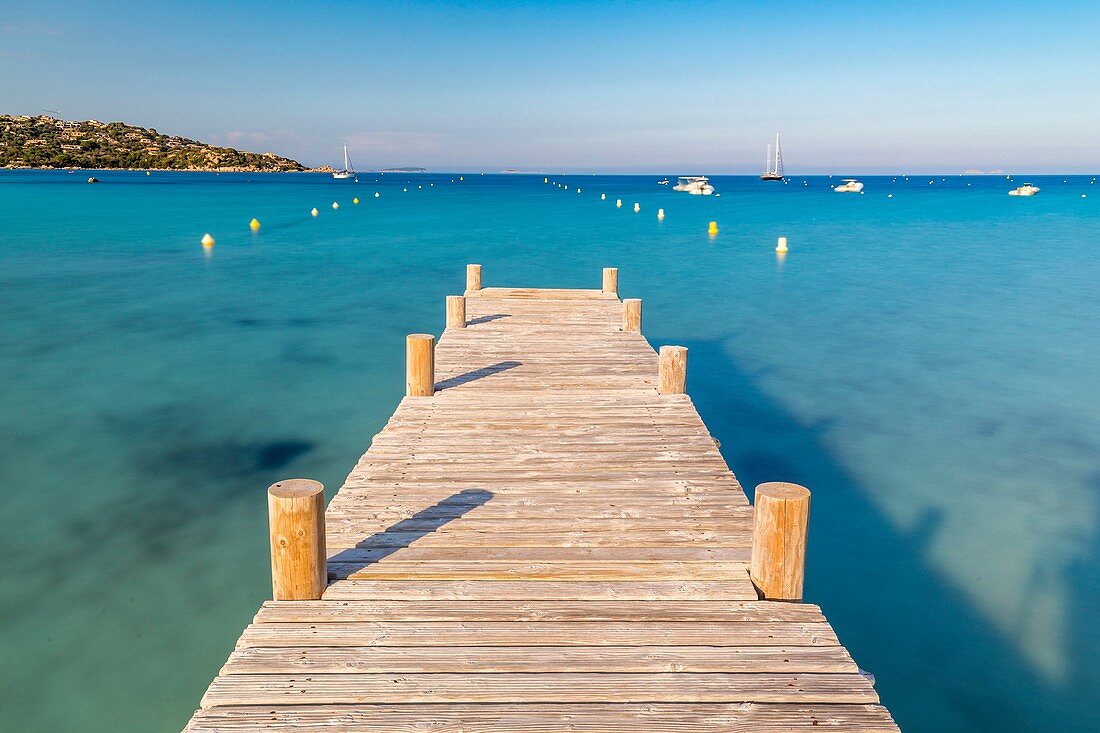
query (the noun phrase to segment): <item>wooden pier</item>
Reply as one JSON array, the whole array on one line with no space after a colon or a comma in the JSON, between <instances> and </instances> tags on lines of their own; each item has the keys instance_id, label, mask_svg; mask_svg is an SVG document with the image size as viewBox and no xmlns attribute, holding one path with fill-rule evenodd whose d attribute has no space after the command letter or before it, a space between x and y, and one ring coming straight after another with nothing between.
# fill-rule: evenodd
<instances>
[{"instance_id":1,"label":"wooden pier","mask_svg":"<svg viewBox=\"0 0 1100 733\"><path fill-rule=\"evenodd\" d=\"M618 299L616 270L605 270L601 290L481 288L481 266L471 265L465 295L448 297L443 338L408 337L408 393L325 511L319 483L284 481L269 490L275 598L264 604L204 696L186 731L547 733L684 733L814 731L897 732L897 727L819 609L801 600L809 493L788 483L758 488L755 513L685 391L687 350L663 346L659 356L641 335L641 301Z\"/></svg>"}]
</instances>

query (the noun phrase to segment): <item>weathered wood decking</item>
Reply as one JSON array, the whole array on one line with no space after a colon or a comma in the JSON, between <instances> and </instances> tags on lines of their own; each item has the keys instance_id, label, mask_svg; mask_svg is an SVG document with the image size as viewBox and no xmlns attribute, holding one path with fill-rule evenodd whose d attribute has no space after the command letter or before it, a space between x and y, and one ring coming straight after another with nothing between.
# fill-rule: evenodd
<instances>
[{"instance_id":1,"label":"weathered wood decking","mask_svg":"<svg viewBox=\"0 0 1100 733\"><path fill-rule=\"evenodd\" d=\"M831 730L892 732L898 728L815 605L760 601L748 575L752 510L687 396L657 394L657 355L640 334L621 331L622 303L615 295L595 291L486 288L467 292L467 329L447 329L436 349L436 396L405 398L329 506L326 519L331 583L320 601L266 602L209 688L187 729L193 733L220 731L461 731L465 733L584 731L591 733Z\"/></svg>"}]
</instances>

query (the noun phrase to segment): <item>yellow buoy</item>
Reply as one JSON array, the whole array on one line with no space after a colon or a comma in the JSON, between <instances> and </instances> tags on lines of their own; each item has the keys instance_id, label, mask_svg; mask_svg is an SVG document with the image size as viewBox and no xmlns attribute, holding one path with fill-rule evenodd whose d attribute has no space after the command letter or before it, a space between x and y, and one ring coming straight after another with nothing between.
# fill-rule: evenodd
<instances>
[{"instance_id":1,"label":"yellow buoy","mask_svg":"<svg viewBox=\"0 0 1100 733\"><path fill-rule=\"evenodd\" d=\"M635 201L633 209L636 214L640 211L640 204L636 202Z\"/></svg>"},{"instance_id":2,"label":"yellow buoy","mask_svg":"<svg viewBox=\"0 0 1100 733\"><path fill-rule=\"evenodd\" d=\"M664 209L660 208L657 212L657 218L662 221L665 217Z\"/></svg>"},{"instance_id":3,"label":"yellow buoy","mask_svg":"<svg viewBox=\"0 0 1100 733\"><path fill-rule=\"evenodd\" d=\"M215 245L215 240L209 233L205 233L201 240L201 243L204 248L211 248Z\"/></svg>"},{"instance_id":4,"label":"yellow buoy","mask_svg":"<svg viewBox=\"0 0 1100 733\"><path fill-rule=\"evenodd\" d=\"M785 253L788 251L787 238L785 237L779 237L777 245L775 249L776 253Z\"/></svg>"},{"instance_id":5,"label":"yellow buoy","mask_svg":"<svg viewBox=\"0 0 1100 733\"><path fill-rule=\"evenodd\" d=\"M311 211L311 215L314 217L317 217L319 213L317 208L313 208Z\"/></svg>"},{"instance_id":6,"label":"yellow buoy","mask_svg":"<svg viewBox=\"0 0 1100 733\"><path fill-rule=\"evenodd\" d=\"M711 235L716 235L718 232L718 226L716 221L710 221L709 224L708 233Z\"/></svg>"},{"instance_id":7,"label":"yellow buoy","mask_svg":"<svg viewBox=\"0 0 1100 733\"><path fill-rule=\"evenodd\" d=\"M254 232L259 230L261 227L259 220L253 217L249 224L250 229Z\"/></svg>"},{"instance_id":8,"label":"yellow buoy","mask_svg":"<svg viewBox=\"0 0 1100 733\"><path fill-rule=\"evenodd\" d=\"M622 200L621 199L617 199L616 202L616 207L621 208L622 204Z\"/></svg>"},{"instance_id":9,"label":"yellow buoy","mask_svg":"<svg viewBox=\"0 0 1100 733\"><path fill-rule=\"evenodd\" d=\"M359 199L356 197L354 197L352 202L354 203L352 204L358 205L359 203Z\"/></svg>"},{"instance_id":10,"label":"yellow buoy","mask_svg":"<svg viewBox=\"0 0 1100 733\"><path fill-rule=\"evenodd\" d=\"M548 177L544 177L544 184L547 183L548 183Z\"/></svg>"}]
</instances>

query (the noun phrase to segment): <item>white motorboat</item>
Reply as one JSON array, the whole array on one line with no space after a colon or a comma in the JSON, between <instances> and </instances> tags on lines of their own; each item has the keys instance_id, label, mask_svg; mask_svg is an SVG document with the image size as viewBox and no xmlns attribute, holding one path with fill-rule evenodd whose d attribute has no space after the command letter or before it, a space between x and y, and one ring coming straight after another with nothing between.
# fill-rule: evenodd
<instances>
[{"instance_id":1,"label":"white motorboat","mask_svg":"<svg viewBox=\"0 0 1100 733\"><path fill-rule=\"evenodd\" d=\"M658 185L669 185L670 183L669 179L667 178L661 179L663 180L658 181Z\"/></svg>"},{"instance_id":2,"label":"white motorboat","mask_svg":"<svg viewBox=\"0 0 1100 733\"><path fill-rule=\"evenodd\" d=\"M355 172L350 161L346 144L343 149L344 153L344 167L341 171L336 171L332 174L334 179L349 179L355 177Z\"/></svg>"},{"instance_id":3,"label":"white motorboat","mask_svg":"<svg viewBox=\"0 0 1100 733\"><path fill-rule=\"evenodd\" d=\"M836 192L843 192L862 193L864 186L864 184L855 179L843 179L843 183L832 188Z\"/></svg>"},{"instance_id":4,"label":"white motorboat","mask_svg":"<svg viewBox=\"0 0 1100 733\"><path fill-rule=\"evenodd\" d=\"M694 195L710 195L714 193L714 187L709 183L709 179L704 176L683 176L678 178L677 184L671 190L685 192Z\"/></svg>"},{"instance_id":5,"label":"white motorboat","mask_svg":"<svg viewBox=\"0 0 1100 733\"><path fill-rule=\"evenodd\" d=\"M1008 191L1009 195L1016 196L1032 196L1038 193L1041 189L1029 183L1025 183L1022 185L1015 189Z\"/></svg>"},{"instance_id":6,"label":"white motorboat","mask_svg":"<svg viewBox=\"0 0 1100 733\"><path fill-rule=\"evenodd\" d=\"M768 145L765 172L760 176L760 180L764 181L783 180L783 172L779 133L777 133L775 145L775 153L773 159L771 144Z\"/></svg>"}]
</instances>

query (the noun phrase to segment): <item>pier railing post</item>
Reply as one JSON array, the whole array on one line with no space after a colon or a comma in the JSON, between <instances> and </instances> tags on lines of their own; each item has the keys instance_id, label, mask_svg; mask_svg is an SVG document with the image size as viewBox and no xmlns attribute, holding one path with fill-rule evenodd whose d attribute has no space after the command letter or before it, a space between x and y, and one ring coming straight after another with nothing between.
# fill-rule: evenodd
<instances>
[{"instance_id":1,"label":"pier railing post","mask_svg":"<svg viewBox=\"0 0 1100 733\"><path fill-rule=\"evenodd\" d=\"M684 394L686 389L687 347L667 345L659 348L659 369L658 390L659 394Z\"/></svg>"},{"instance_id":2,"label":"pier railing post","mask_svg":"<svg viewBox=\"0 0 1100 733\"><path fill-rule=\"evenodd\" d=\"M407 358L406 362L407 370L407 396L415 397L434 396L434 358L435 336L428 334L409 334L407 338Z\"/></svg>"},{"instance_id":3,"label":"pier railing post","mask_svg":"<svg viewBox=\"0 0 1100 733\"><path fill-rule=\"evenodd\" d=\"M623 307L622 330L625 332L632 332L641 333L641 328L642 304L642 299L625 299L622 301Z\"/></svg>"},{"instance_id":4,"label":"pier railing post","mask_svg":"<svg viewBox=\"0 0 1100 733\"><path fill-rule=\"evenodd\" d=\"M273 484L268 490L269 525L273 596L274 600L319 600L327 584L327 571L324 514L325 510L323 485L319 482L305 479L290 479Z\"/></svg>"},{"instance_id":5,"label":"pier railing post","mask_svg":"<svg viewBox=\"0 0 1100 733\"><path fill-rule=\"evenodd\" d=\"M765 600L790 601L802 601L810 498L809 490L797 484L774 482L758 485L755 493L750 578Z\"/></svg>"},{"instance_id":6,"label":"pier railing post","mask_svg":"<svg viewBox=\"0 0 1100 733\"><path fill-rule=\"evenodd\" d=\"M608 268L603 268L602 289L603 293L618 294L618 269L610 267Z\"/></svg>"},{"instance_id":7,"label":"pier railing post","mask_svg":"<svg viewBox=\"0 0 1100 733\"><path fill-rule=\"evenodd\" d=\"M466 328L466 300L464 296L456 295L449 295L446 299L446 328Z\"/></svg>"},{"instance_id":8,"label":"pier railing post","mask_svg":"<svg viewBox=\"0 0 1100 733\"><path fill-rule=\"evenodd\" d=\"M467 291L477 291L482 289L482 265L478 264L468 264L466 270L467 282L466 287Z\"/></svg>"}]
</instances>

